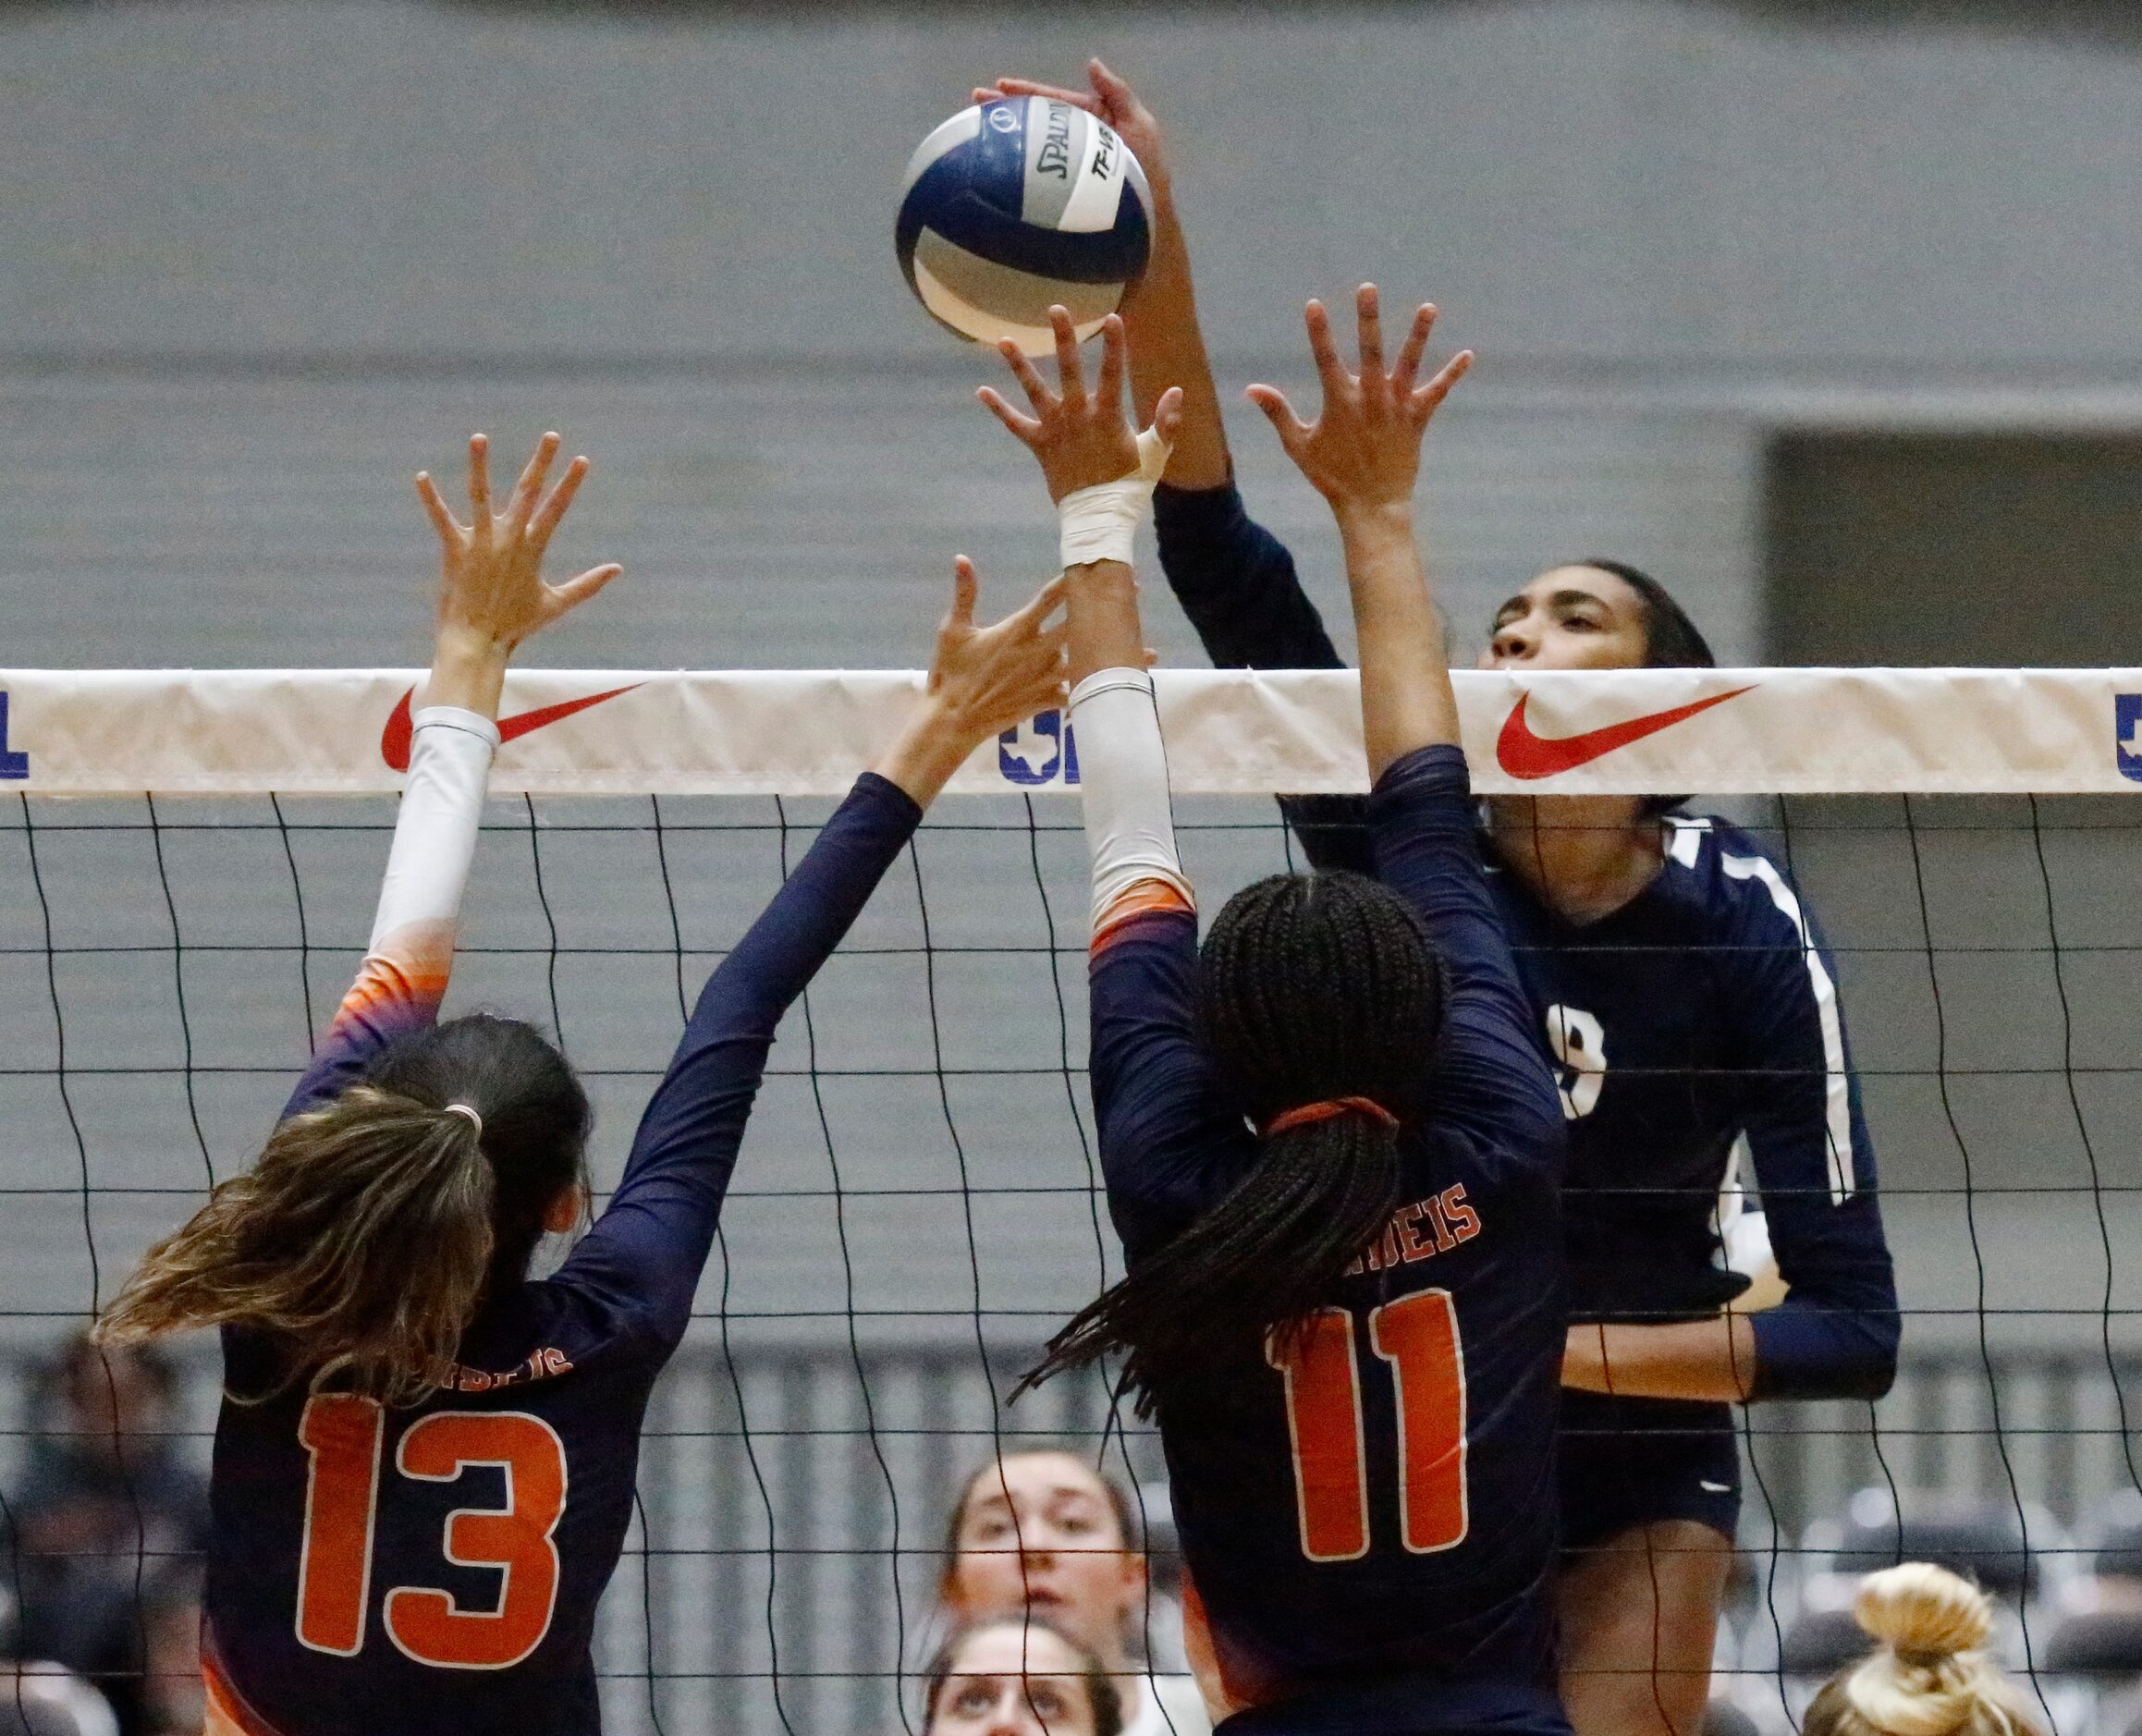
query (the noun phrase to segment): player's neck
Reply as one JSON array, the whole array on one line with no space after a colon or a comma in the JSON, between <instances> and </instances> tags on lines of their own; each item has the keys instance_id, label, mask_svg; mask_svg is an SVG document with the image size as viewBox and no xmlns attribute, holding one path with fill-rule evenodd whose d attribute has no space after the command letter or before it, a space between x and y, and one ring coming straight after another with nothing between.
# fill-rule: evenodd
<instances>
[{"instance_id":1,"label":"player's neck","mask_svg":"<svg viewBox=\"0 0 2142 1736\"><path fill-rule=\"evenodd\" d=\"M1622 797L1497 797L1488 802L1490 830L1499 861L1542 901L1567 921L1580 925L1602 919L1634 899L1656 877L1663 862L1662 827L1639 799Z\"/></svg>"}]
</instances>

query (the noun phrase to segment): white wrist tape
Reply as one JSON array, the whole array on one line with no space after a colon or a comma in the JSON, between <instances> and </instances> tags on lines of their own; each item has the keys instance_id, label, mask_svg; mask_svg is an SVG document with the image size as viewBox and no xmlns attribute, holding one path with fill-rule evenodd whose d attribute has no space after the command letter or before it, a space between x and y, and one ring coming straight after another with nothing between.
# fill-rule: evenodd
<instances>
[{"instance_id":1,"label":"white wrist tape","mask_svg":"<svg viewBox=\"0 0 2142 1736\"><path fill-rule=\"evenodd\" d=\"M491 764L500 738L496 723L475 713L453 707L426 707L414 713L409 770L369 949L376 954L392 935L415 923L455 921L472 860Z\"/></svg>"},{"instance_id":2,"label":"white wrist tape","mask_svg":"<svg viewBox=\"0 0 2142 1736\"><path fill-rule=\"evenodd\" d=\"M1182 870L1173 833L1167 759L1151 676L1143 669L1119 667L1098 671L1081 681L1071 695L1070 709L1076 737L1082 796L1093 880L1093 920L1096 932L1105 925L1114 907L1142 883L1157 881L1172 887L1193 909L1195 898Z\"/></svg>"},{"instance_id":3,"label":"white wrist tape","mask_svg":"<svg viewBox=\"0 0 2142 1736\"><path fill-rule=\"evenodd\" d=\"M1171 447L1151 428L1137 435L1138 470L1114 481L1074 491L1059 503L1060 565L1065 568L1108 560L1132 565L1136 530L1149 511L1153 492L1165 470Z\"/></svg>"}]
</instances>

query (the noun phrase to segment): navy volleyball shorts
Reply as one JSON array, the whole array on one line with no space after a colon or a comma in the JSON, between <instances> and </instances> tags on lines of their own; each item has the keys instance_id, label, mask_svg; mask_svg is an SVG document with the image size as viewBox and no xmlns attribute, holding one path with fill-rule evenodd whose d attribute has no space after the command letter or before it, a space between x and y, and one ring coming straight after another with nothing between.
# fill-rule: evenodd
<instances>
[{"instance_id":1,"label":"navy volleyball shorts","mask_svg":"<svg viewBox=\"0 0 2142 1736\"><path fill-rule=\"evenodd\" d=\"M1591 1549L1634 1528L1659 1521L1692 1520L1733 1539L1741 1504L1741 1463L1732 1407L1720 1403L1622 1398L1564 1390L1558 1444L1562 1547L1565 1556Z\"/></svg>"}]
</instances>

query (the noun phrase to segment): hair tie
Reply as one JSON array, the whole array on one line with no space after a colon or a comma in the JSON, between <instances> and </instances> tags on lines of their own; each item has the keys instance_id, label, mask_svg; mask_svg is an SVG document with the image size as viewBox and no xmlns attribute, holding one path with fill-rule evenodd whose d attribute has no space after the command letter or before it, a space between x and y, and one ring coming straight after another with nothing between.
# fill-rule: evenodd
<instances>
[{"instance_id":1,"label":"hair tie","mask_svg":"<svg viewBox=\"0 0 2142 1736\"><path fill-rule=\"evenodd\" d=\"M463 1117L472 1124L480 1140L483 1131L483 1119L477 1110L468 1104L456 1102L445 1106L445 1113Z\"/></svg>"},{"instance_id":2,"label":"hair tie","mask_svg":"<svg viewBox=\"0 0 2142 1736\"><path fill-rule=\"evenodd\" d=\"M1348 1113L1364 1113L1390 1130L1400 1126L1398 1117L1376 1100L1365 1096L1350 1095L1304 1105L1281 1113L1266 1123L1260 1131L1260 1137L1268 1138L1295 1128L1333 1119Z\"/></svg>"}]
</instances>

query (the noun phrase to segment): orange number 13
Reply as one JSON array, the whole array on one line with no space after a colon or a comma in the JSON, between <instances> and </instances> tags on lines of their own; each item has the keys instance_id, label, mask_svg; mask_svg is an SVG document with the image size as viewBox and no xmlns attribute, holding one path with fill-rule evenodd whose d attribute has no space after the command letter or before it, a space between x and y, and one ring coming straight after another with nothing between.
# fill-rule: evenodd
<instances>
[{"instance_id":1,"label":"orange number 13","mask_svg":"<svg viewBox=\"0 0 2142 1736\"><path fill-rule=\"evenodd\" d=\"M441 1412L422 1417L403 1435L396 1457L398 1472L410 1479L451 1483L471 1466L497 1466L504 1473L508 1500L504 1510L456 1510L445 1524L444 1554L456 1565L503 1569L498 1603L492 1610L464 1610L442 1590L403 1586L387 1591L383 1611L387 1634L398 1648L419 1663L447 1668L500 1669L520 1662L539 1645L552 1623L560 1564L553 1534L564 1509L568 1482L562 1442L546 1423L525 1412ZM374 1400L349 1394L324 1394L308 1401L298 1432L310 1459L297 1617L297 1638L311 1649L346 1657L358 1655L365 1639L384 1425L383 1408Z\"/></svg>"},{"instance_id":2,"label":"orange number 13","mask_svg":"<svg viewBox=\"0 0 2142 1736\"><path fill-rule=\"evenodd\" d=\"M1401 1540L1409 1553L1431 1553L1455 1547L1468 1534L1465 1387L1456 1314L1448 1290L1427 1290L1374 1309L1367 1317L1369 1345L1377 1357L1392 1365L1397 1409ZM1267 1342L1267 1359L1284 1377L1302 1549L1314 1561L1351 1560L1367 1554L1370 1538L1366 1461L1353 1315L1342 1308L1316 1309L1291 1343Z\"/></svg>"}]
</instances>

